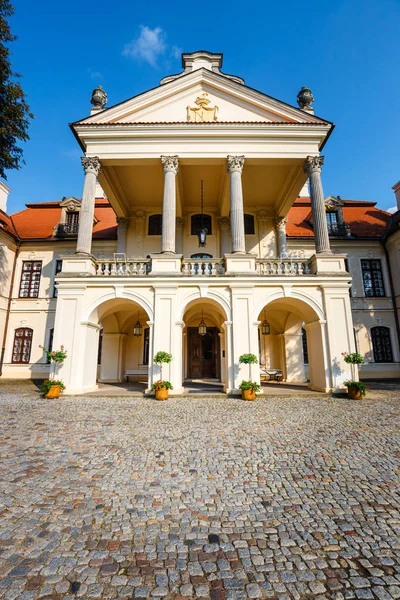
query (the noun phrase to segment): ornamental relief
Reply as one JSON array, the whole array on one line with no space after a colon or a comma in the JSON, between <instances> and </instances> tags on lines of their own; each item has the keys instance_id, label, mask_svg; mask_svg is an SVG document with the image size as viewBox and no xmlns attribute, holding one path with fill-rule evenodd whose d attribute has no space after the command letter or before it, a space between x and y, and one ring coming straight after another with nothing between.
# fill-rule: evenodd
<instances>
[{"instance_id":1,"label":"ornamental relief","mask_svg":"<svg viewBox=\"0 0 400 600\"><path fill-rule=\"evenodd\" d=\"M187 109L187 121L192 122L213 122L217 121L218 117L218 106L209 106L210 102L208 95L205 91L201 96L197 97L195 101L196 106L192 107L188 106Z\"/></svg>"}]
</instances>

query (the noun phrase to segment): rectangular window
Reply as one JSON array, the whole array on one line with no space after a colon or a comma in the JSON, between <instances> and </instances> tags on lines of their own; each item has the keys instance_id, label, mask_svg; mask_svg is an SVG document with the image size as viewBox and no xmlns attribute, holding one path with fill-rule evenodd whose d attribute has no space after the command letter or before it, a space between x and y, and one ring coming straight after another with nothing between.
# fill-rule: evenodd
<instances>
[{"instance_id":1,"label":"rectangular window","mask_svg":"<svg viewBox=\"0 0 400 600\"><path fill-rule=\"evenodd\" d=\"M68 211L66 214L65 232L69 234L76 234L78 233L79 223L79 212L75 211L77 212Z\"/></svg>"},{"instance_id":2,"label":"rectangular window","mask_svg":"<svg viewBox=\"0 0 400 600\"><path fill-rule=\"evenodd\" d=\"M149 334L150 330L151 329L148 328L144 329L144 336L143 357L143 365L148 365L149 363Z\"/></svg>"},{"instance_id":3,"label":"rectangular window","mask_svg":"<svg viewBox=\"0 0 400 600\"><path fill-rule=\"evenodd\" d=\"M26 364L29 363L31 351L32 343L33 330L29 328L20 328L15 330L15 334L14 339L12 357L12 363Z\"/></svg>"},{"instance_id":4,"label":"rectangular window","mask_svg":"<svg viewBox=\"0 0 400 600\"><path fill-rule=\"evenodd\" d=\"M326 218L328 227L328 231L331 233L336 233L338 230L338 226L337 213L335 212L326 212Z\"/></svg>"},{"instance_id":5,"label":"rectangular window","mask_svg":"<svg viewBox=\"0 0 400 600\"><path fill-rule=\"evenodd\" d=\"M361 264L365 297L384 297L385 295L381 264L381 260L370 260L362 259Z\"/></svg>"},{"instance_id":6,"label":"rectangular window","mask_svg":"<svg viewBox=\"0 0 400 600\"><path fill-rule=\"evenodd\" d=\"M19 294L19 298L37 298L39 295L40 280L42 267L42 261L23 261L22 273L21 278Z\"/></svg>"},{"instance_id":7,"label":"rectangular window","mask_svg":"<svg viewBox=\"0 0 400 600\"><path fill-rule=\"evenodd\" d=\"M62 260L56 260L55 276L56 278L57 274L61 272L62 268ZM56 298L58 295L58 290L56 285L54 283L53 288L53 298Z\"/></svg>"}]
</instances>

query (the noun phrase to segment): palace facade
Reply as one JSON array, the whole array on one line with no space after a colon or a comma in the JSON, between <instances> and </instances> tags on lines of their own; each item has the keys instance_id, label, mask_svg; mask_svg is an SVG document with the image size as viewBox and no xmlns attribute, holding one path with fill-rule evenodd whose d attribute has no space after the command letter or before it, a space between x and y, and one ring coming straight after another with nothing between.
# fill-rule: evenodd
<instances>
[{"instance_id":1,"label":"palace facade","mask_svg":"<svg viewBox=\"0 0 400 600\"><path fill-rule=\"evenodd\" d=\"M10 216L0 210L1 287L0 292L0 334L2 338L2 378L46 378L51 371L39 346L68 349L68 357L58 374L72 395L95 390L98 382L119 382L129 379L145 380L148 389L161 375L152 358L159 349L172 353L173 361L162 368L162 377L172 382L175 394L182 394L185 380L220 380L227 392L237 393L242 379L260 380L260 367L281 370L286 382L308 382L311 389L325 391L340 388L351 375L341 353L358 350L366 359L360 370L360 378L399 378L398 300L400 295L398 218L376 208L375 203L324 195L321 176L324 159L321 153L334 125L314 114L310 89L301 89L296 108L246 86L242 78L222 73L222 55L202 51L182 55L183 72L163 79L158 87L106 109L107 96L100 86L93 92L91 116L70 125L83 154L84 184L82 198L64 197L61 201L28 204L26 210ZM251 352L259 357L260 365L240 365L239 355Z\"/></svg>"}]
</instances>

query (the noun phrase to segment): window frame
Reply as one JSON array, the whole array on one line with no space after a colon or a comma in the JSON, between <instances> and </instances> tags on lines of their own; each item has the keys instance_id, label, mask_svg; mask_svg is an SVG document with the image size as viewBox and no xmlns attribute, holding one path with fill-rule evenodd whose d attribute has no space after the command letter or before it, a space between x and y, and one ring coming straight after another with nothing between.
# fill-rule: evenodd
<instances>
[{"instance_id":1,"label":"window frame","mask_svg":"<svg viewBox=\"0 0 400 600\"><path fill-rule=\"evenodd\" d=\"M155 213L148 216L147 233L148 236L161 236L162 234L162 217L163 217L162 213ZM159 232L157 233L151 233L150 230L150 226L151 222L155 220L155 217L157 217L159 221L158 226L159 224Z\"/></svg>"},{"instance_id":2,"label":"window frame","mask_svg":"<svg viewBox=\"0 0 400 600\"><path fill-rule=\"evenodd\" d=\"M249 213L244 213L244 229L245 235L254 235L256 234L255 219L253 214ZM251 219L252 225L252 232L250 232L246 231L246 216L247 218L247 225L250 219Z\"/></svg>"},{"instance_id":3,"label":"window frame","mask_svg":"<svg viewBox=\"0 0 400 600\"><path fill-rule=\"evenodd\" d=\"M42 269L43 267L43 260L23 260L22 265L18 297L31 299L32 298L39 298ZM28 295L22 295L24 279L24 275L28 273L29 275L29 281L27 289L28 289ZM32 294L32 291L35 291L35 288L32 283L36 283L33 277L34 273L39 273L37 283L37 294ZM30 270L25 269L25 265L29 263L33 264ZM34 269L34 263L40 264L40 269Z\"/></svg>"},{"instance_id":4,"label":"window frame","mask_svg":"<svg viewBox=\"0 0 400 600\"><path fill-rule=\"evenodd\" d=\"M384 276L382 261L380 258L360 258L360 264L361 276L363 285L364 297L369 298L381 298L386 297L386 290ZM365 284L364 276L364 272L367 272L367 269L364 271L363 263L370 263L369 271L371 275L370 282L371 280L371 288L373 292L372 294L367 294ZM377 294L377 284L374 280L373 273L375 272L380 274L382 294ZM372 263L379 263L379 269L372 269Z\"/></svg>"},{"instance_id":5,"label":"window frame","mask_svg":"<svg viewBox=\"0 0 400 600\"><path fill-rule=\"evenodd\" d=\"M391 336L391 329L388 327L383 325L379 325L370 328L370 332L372 349L374 363L379 364L390 364L395 362L394 359L393 348ZM384 355L382 360L377 359L378 348L376 348L376 343L378 336L373 335L377 330L381 330L378 332L383 335L383 330L385 330L388 342L389 353L391 359L387 360L388 354L385 354L387 348L384 348L384 340L381 334L380 337L380 344L383 349Z\"/></svg>"},{"instance_id":6,"label":"window frame","mask_svg":"<svg viewBox=\"0 0 400 600\"><path fill-rule=\"evenodd\" d=\"M79 234L78 233L79 227L79 211L77 210L68 210L66 211L65 220L65 225L64 225L66 234L75 235ZM69 216L70 218L70 223L69 220Z\"/></svg>"},{"instance_id":7,"label":"window frame","mask_svg":"<svg viewBox=\"0 0 400 600\"><path fill-rule=\"evenodd\" d=\"M14 330L14 336L12 349L11 360L11 364L30 364L30 360L31 356L32 348L33 335L34 331L31 327L19 327ZM19 353L19 360L14 360L15 352L16 340L21 338L22 342ZM23 357L24 343L28 339L29 345L28 360L21 360ZM22 336L18 336L18 332L23 331L25 332ZM25 333L29 331L30 332L29 336Z\"/></svg>"}]
</instances>

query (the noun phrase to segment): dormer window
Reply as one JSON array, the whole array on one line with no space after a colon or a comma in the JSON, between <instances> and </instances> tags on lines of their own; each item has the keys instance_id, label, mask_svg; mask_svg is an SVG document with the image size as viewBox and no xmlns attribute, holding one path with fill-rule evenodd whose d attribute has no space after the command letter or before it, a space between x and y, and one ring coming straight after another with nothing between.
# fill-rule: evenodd
<instances>
[{"instance_id":1,"label":"dormer window","mask_svg":"<svg viewBox=\"0 0 400 600\"><path fill-rule=\"evenodd\" d=\"M65 233L68 234L76 234L78 233L79 221L79 212L77 211L67 211L66 216L65 229Z\"/></svg>"},{"instance_id":2,"label":"dormer window","mask_svg":"<svg viewBox=\"0 0 400 600\"><path fill-rule=\"evenodd\" d=\"M334 234L338 233L338 216L336 211L329 211L331 212L326 212L326 217L328 228L329 233L333 233Z\"/></svg>"}]
</instances>

